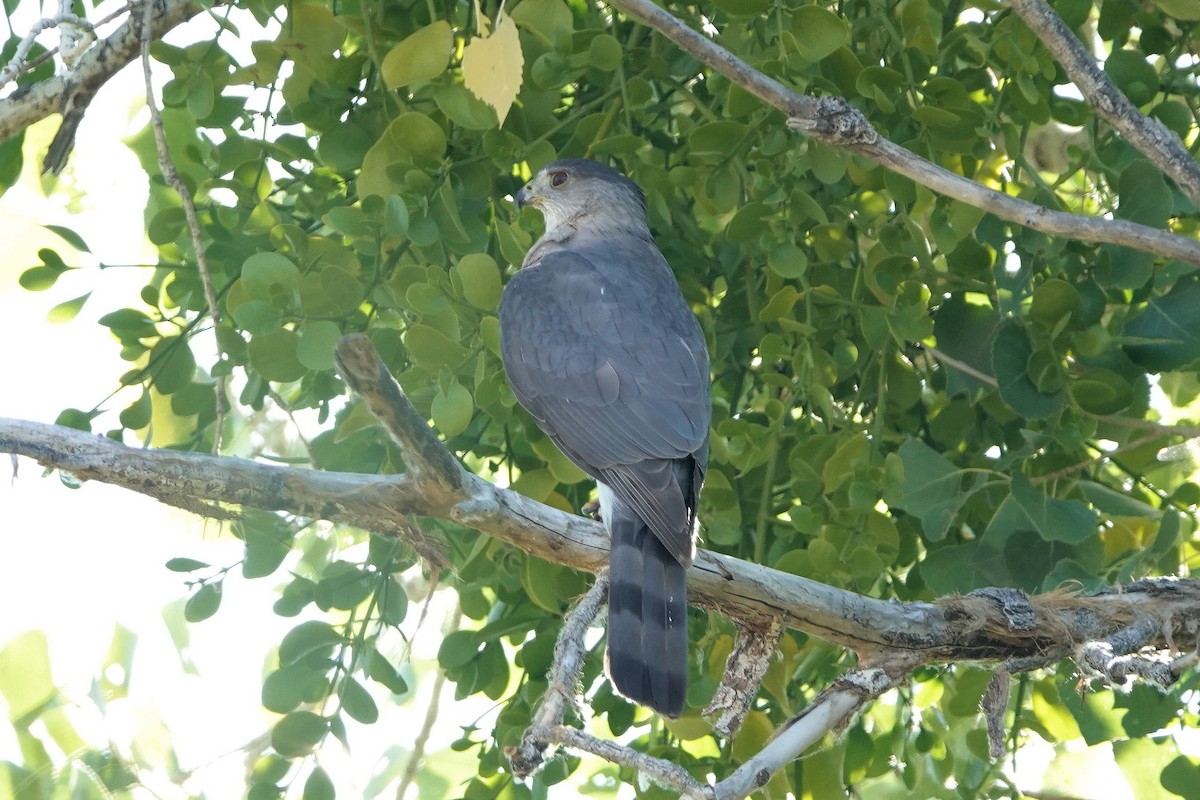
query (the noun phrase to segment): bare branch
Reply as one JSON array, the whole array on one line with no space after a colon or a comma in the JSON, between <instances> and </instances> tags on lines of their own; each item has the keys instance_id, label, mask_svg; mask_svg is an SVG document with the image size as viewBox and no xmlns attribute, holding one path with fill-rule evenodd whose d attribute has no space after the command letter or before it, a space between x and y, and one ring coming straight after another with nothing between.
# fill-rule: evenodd
<instances>
[{"instance_id":1,"label":"bare branch","mask_svg":"<svg viewBox=\"0 0 1200 800\"><path fill-rule=\"evenodd\" d=\"M179 196L191 237L195 257L210 317L215 327L221 324L221 313L212 279L202 232L191 191L180 177L170 156L161 114L154 96L150 58L149 54L155 5L149 0L143 0L143 23L141 27L140 49L147 105L151 116L151 124L157 148L159 168L166 182ZM225 415L227 408L225 375L216 375L214 379L215 417L213 424L213 452L220 452ZM220 337L216 337L218 358L225 356L220 349Z\"/></svg>"},{"instance_id":2,"label":"bare branch","mask_svg":"<svg viewBox=\"0 0 1200 800\"><path fill-rule=\"evenodd\" d=\"M1043 43L1097 113L1177 184L1193 203L1200 205L1200 167L1175 134L1159 121L1144 116L1109 79L1083 44L1044 0L1010 0L1011 6Z\"/></svg>"},{"instance_id":3,"label":"bare branch","mask_svg":"<svg viewBox=\"0 0 1200 800\"><path fill-rule=\"evenodd\" d=\"M470 475L454 458L422 416L409 403L398 384L388 371L368 337L362 334L345 336L337 345L335 357L338 370L354 390L362 397L368 408L381 423L404 452L408 470L433 483L438 484L442 494L461 498L466 491Z\"/></svg>"},{"instance_id":4,"label":"bare branch","mask_svg":"<svg viewBox=\"0 0 1200 800\"><path fill-rule=\"evenodd\" d=\"M1002 665L993 675L989 682L980 703L981 710L984 714L989 745L989 755L994 759L1002 758L1006 751L1005 745L1006 735L1004 720L1010 695L1011 675Z\"/></svg>"},{"instance_id":5,"label":"bare branch","mask_svg":"<svg viewBox=\"0 0 1200 800\"><path fill-rule=\"evenodd\" d=\"M783 625L777 620L764 627L739 626L737 639L725 665L723 678L709 705L703 713L707 716L720 714L713 724L715 732L726 737L731 737L739 730L775 654L783 631Z\"/></svg>"},{"instance_id":6,"label":"bare branch","mask_svg":"<svg viewBox=\"0 0 1200 800\"><path fill-rule=\"evenodd\" d=\"M99 88L139 54L141 19L134 13L115 31L83 53L69 75L58 75L0 100L0 142L22 131L30 125L64 108L71 97L91 98ZM168 31L202 12L205 8L188 0L161 0L156 4L151 27L151 36L157 39Z\"/></svg>"},{"instance_id":7,"label":"bare branch","mask_svg":"<svg viewBox=\"0 0 1200 800\"><path fill-rule=\"evenodd\" d=\"M999 386L996 378L975 368L969 364L958 359L950 356L937 348L923 343L921 348L939 361L993 388Z\"/></svg>"},{"instance_id":8,"label":"bare branch","mask_svg":"<svg viewBox=\"0 0 1200 800\"><path fill-rule=\"evenodd\" d=\"M1116 244L1169 257L1200 267L1200 242L1123 220L1102 219L1055 211L987 188L920 157L881 136L858 110L839 97L812 98L799 94L753 68L711 40L692 29L649 0L610 0L610 4L658 31L684 50L764 101L788 115L788 126L806 133L828 145L848 149L937 192L1012 222L1049 235L1091 242Z\"/></svg>"},{"instance_id":9,"label":"bare branch","mask_svg":"<svg viewBox=\"0 0 1200 800\"><path fill-rule=\"evenodd\" d=\"M607 570L599 573L594 584L566 615L556 643L549 685L533 716L530 726L525 732L519 747L508 747L505 752L516 777L523 779L540 769L545 759L545 752L552 742L542 738L547 732L556 730L563 724L567 708L579 712L578 701L580 675L586 653L584 638L588 628L606 601L609 584Z\"/></svg>"},{"instance_id":10,"label":"bare branch","mask_svg":"<svg viewBox=\"0 0 1200 800\"><path fill-rule=\"evenodd\" d=\"M899 677L894 677L882 668L856 670L845 674L817 696L808 707L779 730L772 740L728 777L717 785L716 796L722 800L731 800L744 797L765 785L774 773L797 757L827 733L841 733L868 703L892 687L907 674L907 669L900 671Z\"/></svg>"}]
</instances>

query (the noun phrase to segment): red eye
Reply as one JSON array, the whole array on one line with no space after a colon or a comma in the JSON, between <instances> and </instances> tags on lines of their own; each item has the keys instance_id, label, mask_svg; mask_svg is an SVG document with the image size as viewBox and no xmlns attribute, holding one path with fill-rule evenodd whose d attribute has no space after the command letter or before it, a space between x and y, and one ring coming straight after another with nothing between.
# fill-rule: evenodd
<instances>
[{"instance_id":1,"label":"red eye","mask_svg":"<svg viewBox=\"0 0 1200 800\"><path fill-rule=\"evenodd\" d=\"M562 187L567 181L569 176L567 172L563 171L556 171L551 175L550 182L551 186L556 187Z\"/></svg>"}]
</instances>

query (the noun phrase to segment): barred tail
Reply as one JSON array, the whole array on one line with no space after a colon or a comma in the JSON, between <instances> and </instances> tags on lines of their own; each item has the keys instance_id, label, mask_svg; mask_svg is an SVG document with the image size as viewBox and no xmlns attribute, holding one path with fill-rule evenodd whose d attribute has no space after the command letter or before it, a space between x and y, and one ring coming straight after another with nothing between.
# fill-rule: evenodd
<instances>
[{"instance_id":1,"label":"barred tail","mask_svg":"<svg viewBox=\"0 0 1200 800\"><path fill-rule=\"evenodd\" d=\"M607 672L616 690L623 696L669 717L677 717L683 709L686 694L688 655L686 571L646 525L624 504L618 501L605 511L611 539Z\"/></svg>"}]
</instances>

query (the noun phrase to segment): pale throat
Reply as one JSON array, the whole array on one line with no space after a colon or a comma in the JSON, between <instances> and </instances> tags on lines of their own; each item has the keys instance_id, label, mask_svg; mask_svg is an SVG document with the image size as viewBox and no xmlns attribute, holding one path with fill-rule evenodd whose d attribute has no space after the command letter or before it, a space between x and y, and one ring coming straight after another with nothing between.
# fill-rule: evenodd
<instances>
[{"instance_id":1,"label":"pale throat","mask_svg":"<svg viewBox=\"0 0 1200 800\"><path fill-rule=\"evenodd\" d=\"M522 266L529 266L541 259L546 252L556 250L569 243L580 245L599 240L632 237L650 240L651 236L642 208L610 208L600 209L590 206L564 212L561 208L545 207L541 208L546 224L545 232L527 253Z\"/></svg>"}]
</instances>

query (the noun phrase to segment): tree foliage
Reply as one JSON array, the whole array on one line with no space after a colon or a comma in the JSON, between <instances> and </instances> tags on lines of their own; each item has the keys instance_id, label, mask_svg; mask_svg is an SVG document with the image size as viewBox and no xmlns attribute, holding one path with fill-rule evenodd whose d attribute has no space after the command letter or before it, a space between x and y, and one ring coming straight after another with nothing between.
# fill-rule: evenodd
<instances>
[{"instance_id":1,"label":"tree foliage","mask_svg":"<svg viewBox=\"0 0 1200 800\"><path fill-rule=\"evenodd\" d=\"M222 25L214 41L151 45L155 69L171 72L160 99L170 158L193 194L220 322L213 321L180 197L162 181L150 128L129 142L151 180L145 231L160 255L139 296L101 318L130 367L113 384L141 389L106 436L163 447L245 454L264 406L317 410L324 430L301 452L320 470L402 473L404 456L334 373L333 345L345 333L366 332L413 402L470 470L563 510L581 508L592 488L515 403L499 362L496 308L505 278L540 231L540 218L503 200L542 165L562 156L611 160L645 189L651 226L703 326L712 355L714 416L710 470L702 499L703 546L874 597L913 601L990 586L1096 588L1148 575L1184 574L1196 553L1194 463L1160 452L1200 433L1187 425L1200 389L1200 288L1191 265L1123 247L1048 237L932 191L866 159L789 132L784 115L613 7L563 0L300 3L248 0L209 11ZM664 8L761 71L804 94L844 96L883 136L962 176L1044 207L1197 235L1200 212L1172 180L1104 123L1031 29L1008 6L957 0L847 0L835 5L719 0ZM179 558L167 567L193 577L186 618L196 623L220 611L223 581L270 580L281 589L275 613L294 617L314 605L324 617L299 623L279 644L279 666L264 678L263 705L280 715L248 787L250 797L332 797L330 778L305 757L353 725L369 725L406 680L375 644L412 611L398 575L418 563L410 549L376 535L363 561L344 561L301 521L259 511L231 525L246 547L240 574ZM590 579L439 519L414 523L446 542L442 583L457 593L466 624L443 640L438 658L459 698L480 694L504 704L493 728L467 728L455 747L478 755L478 773L447 796L535 798L580 766L574 757L556 760L528 786L508 777L503 749L517 743L543 691L562 612ZM775 776L761 796L1016 797L1012 773L989 755L977 708L989 674L980 668L925 669L821 749ZM752 714L732 742L715 736L698 714L713 694L736 632L729 620L693 609L689 712L664 726L610 692L597 645L583 673L594 724L648 752L669 756L699 778L725 776L852 663L848 654L801 633L785 632ZM1194 674L1163 695L1149 688L1081 693L1074 665L1020 676L1009 723L1012 746L1109 743L1135 797L1195 796L1200 769L1167 735L1195 725ZM1195 1L1059 0L1056 13L1104 61L1104 72L1140 111L1196 146ZM45 706L14 713L27 763L6 767L19 797L52 796L34 723ZM21 275L24 288L43 291L69 269L96 270L86 243L63 228L63 244ZM19 172L20 134L4 144L0 180L10 186ZM126 791L131 772L115 762L93 772L109 791ZM100 409L64 409L58 422L88 430ZM249 41L238 32L252 17L273 35ZM596 788L634 778L608 767Z\"/></svg>"}]
</instances>

